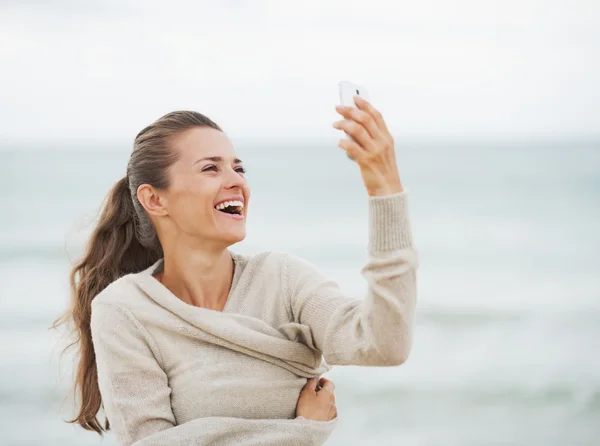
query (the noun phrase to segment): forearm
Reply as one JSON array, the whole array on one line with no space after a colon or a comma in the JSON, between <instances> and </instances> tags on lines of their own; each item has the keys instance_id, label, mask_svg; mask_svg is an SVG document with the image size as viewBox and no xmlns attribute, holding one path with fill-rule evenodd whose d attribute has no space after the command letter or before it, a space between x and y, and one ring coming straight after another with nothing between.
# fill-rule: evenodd
<instances>
[{"instance_id":1,"label":"forearm","mask_svg":"<svg viewBox=\"0 0 600 446\"><path fill-rule=\"evenodd\" d=\"M300 322L310 326L316 346L321 350L328 365L369 365L373 366L396 365L405 361L411 347L416 297L416 272L418 265L418 255L413 243L405 193L369 199L369 227L368 260L361 273L369 285L365 299L355 299L345 296L340 290L337 284L325 278L313 267L298 265L298 269L306 269L297 273L294 302L294 311Z\"/></svg>"},{"instance_id":2,"label":"forearm","mask_svg":"<svg viewBox=\"0 0 600 446\"><path fill-rule=\"evenodd\" d=\"M355 339L356 350L354 355L338 357L336 363L344 363L348 365L368 365L375 366L398 365L406 361L411 348L414 328L414 318L416 299L416 274L414 266L416 262L416 252L409 247L385 256L371 256L363 270L363 275L368 283L368 294L365 300L358 305L353 326L357 327L353 332ZM335 341L332 342L341 342L342 338Z\"/></svg>"}]
</instances>

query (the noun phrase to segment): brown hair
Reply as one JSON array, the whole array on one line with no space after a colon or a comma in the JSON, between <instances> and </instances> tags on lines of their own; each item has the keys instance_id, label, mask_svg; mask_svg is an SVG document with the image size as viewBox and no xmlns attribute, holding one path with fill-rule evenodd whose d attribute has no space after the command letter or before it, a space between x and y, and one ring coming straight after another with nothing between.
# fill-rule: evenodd
<instances>
[{"instance_id":1,"label":"brown hair","mask_svg":"<svg viewBox=\"0 0 600 446\"><path fill-rule=\"evenodd\" d=\"M104 427L96 416L103 405L98 383L96 363L90 328L92 299L113 281L126 274L139 272L147 268L162 257L163 252L154 227L137 197L137 188L144 183L159 189L167 189L170 183L168 169L179 157L178 152L172 149L170 143L173 137L194 127L208 127L221 131L218 125L202 114L190 111L176 111L165 115L144 129L136 136L132 153L127 166L126 176L115 184L103 204L99 221L90 238L83 258L71 269L70 278L72 300L67 311L55 321L50 328L57 328L65 322L71 326L72 340L61 353L76 345L78 360L73 390L80 400L77 416L67 423L77 423L87 430L93 430L101 435L110 429L109 421L106 417Z\"/></svg>"}]
</instances>

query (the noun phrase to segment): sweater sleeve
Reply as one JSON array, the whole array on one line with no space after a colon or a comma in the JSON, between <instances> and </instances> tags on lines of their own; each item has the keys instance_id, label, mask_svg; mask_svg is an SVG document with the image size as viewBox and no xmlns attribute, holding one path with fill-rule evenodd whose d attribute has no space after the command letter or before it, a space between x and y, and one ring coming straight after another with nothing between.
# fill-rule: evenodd
<instances>
[{"instance_id":1,"label":"sweater sleeve","mask_svg":"<svg viewBox=\"0 0 600 446\"><path fill-rule=\"evenodd\" d=\"M300 417L292 420L282 419L261 419L257 420L222 417L199 418L177 426L170 404L171 389L168 384L168 379L160 364L160 354L148 332L128 310L112 304L101 303L94 301L92 305L91 329L96 358L98 381L104 410L119 445L145 446L222 445L274 445L286 444L298 446L309 446L322 445L330 435L337 423L337 418L328 422L318 422Z\"/></svg>"},{"instance_id":2,"label":"sweater sleeve","mask_svg":"<svg viewBox=\"0 0 600 446\"><path fill-rule=\"evenodd\" d=\"M98 381L104 410L119 444L130 445L138 440L156 432L171 428L176 424L170 403L171 390L168 384L167 376L160 365L158 349L154 347L152 339L149 334L128 310L116 305L92 301L91 332L96 358Z\"/></svg>"},{"instance_id":3,"label":"sweater sleeve","mask_svg":"<svg viewBox=\"0 0 600 446\"><path fill-rule=\"evenodd\" d=\"M288 289L286 293L294 322L310 327L313 347L321 351L326 362L331 365L349 365L382 366L399 365L407 359L411 348L416 298L416 272L418 268L418 253L414 247L407 207L407 191L392 195L369 198L369 236L367 261L361 271L368 287L365 299L350 298L342 293L338 284L324 276L314 264L289 254L284 270L284 279Z\"/></svg>"}]
</instances>

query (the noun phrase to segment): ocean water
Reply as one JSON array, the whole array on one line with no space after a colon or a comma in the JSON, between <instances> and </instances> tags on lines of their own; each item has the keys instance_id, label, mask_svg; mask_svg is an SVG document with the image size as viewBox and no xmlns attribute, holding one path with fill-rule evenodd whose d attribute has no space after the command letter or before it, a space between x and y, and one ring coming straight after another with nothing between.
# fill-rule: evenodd
<instances>
[{"instance_id":1,"label":"ocean water","mask_svg":"<svg viewBox=\"0 0 600 446\"><path fill-rule=\"evenodd\" d=\"M335 382L340 422L328 445L366 444L432 446L529 445L600 445L600 143L428 145L399 143L397 148L400 173L409 193L412 224L420 258L416 335L411 357L405 365L392 368L336 367L327 376ZM68 266L78 257L102 201L112 184L124 174L130 147L117 145L108 148L4 147L0 156L0 445L116 445L110 433L104 439L62 421L72 415L68 393L72 369L68 354L59 364L60 334L47 329L68 303ZM246 254L268 249L289 250L316 263L353 296L362 296L366 287L359 273L365 259L367 228L366 198L357 168L332 142L238 143L238 153L245 162L253 192L249 209L248 238L233 249Z\"/></svg>"}]
</instances>

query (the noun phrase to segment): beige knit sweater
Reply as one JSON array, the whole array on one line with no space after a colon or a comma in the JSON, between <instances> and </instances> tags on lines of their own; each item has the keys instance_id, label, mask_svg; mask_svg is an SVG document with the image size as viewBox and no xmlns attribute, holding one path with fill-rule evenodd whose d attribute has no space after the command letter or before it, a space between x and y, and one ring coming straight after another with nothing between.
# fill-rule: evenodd
<instances>
[{"instance_id":1,"label":"beige knit sweater","mask_svg":"<svg viewBox=\"0 0 600 446\"><path fill-rule=\"evenodd\" d=\"M365 300L346 297L336 283L323 276L315 266L295 256L279 252L267 252L252 256L232 255L235 264L233 281L226 305L222 312L197 307L184 303L152 276L162 267L162 260L140 273L127 275L112 283L93 300L91 327L104 409L118 442L125 445L320 445L326 441L338 421L318 422L295 416L295 409L300 392L309 377L317 376L337 365L394 366L405 361L410 349L416 297L417 252L413 246L407 208L407 191L395 195L369 198L369 228L368 261L361 272L369 285Z\"/></svg>"}]
</instances>

